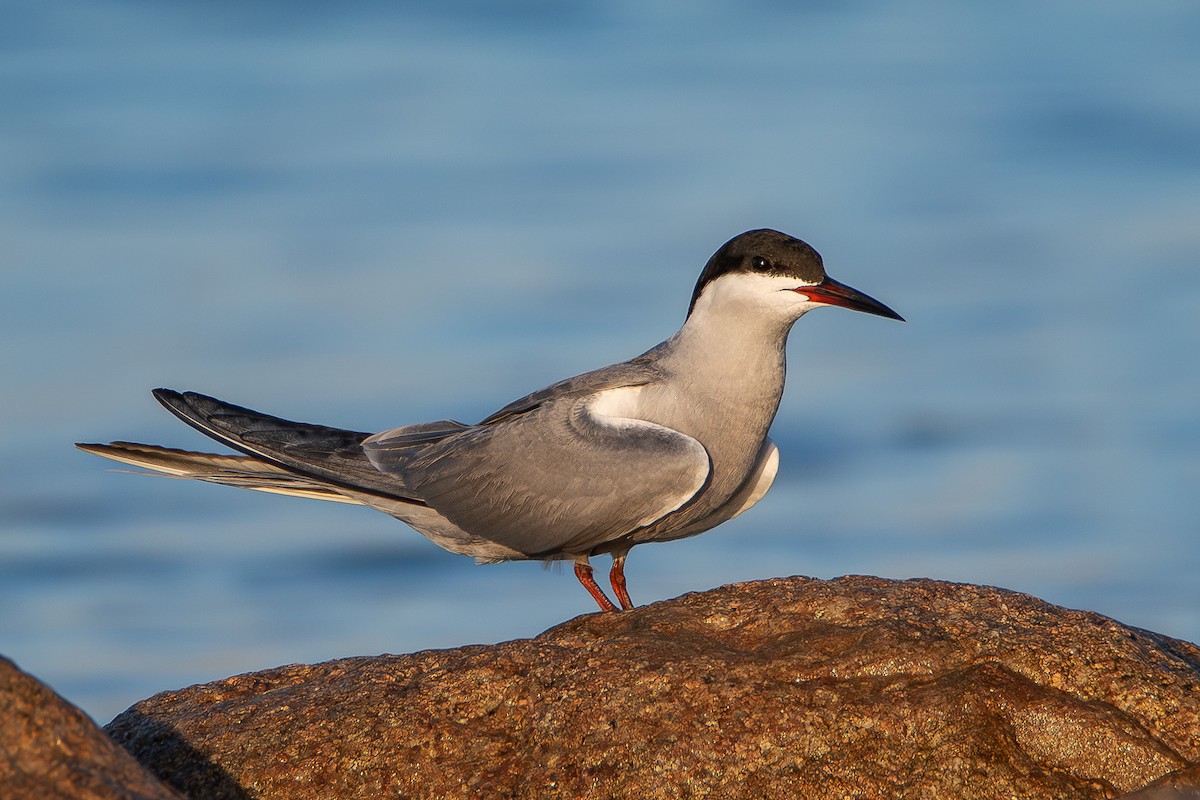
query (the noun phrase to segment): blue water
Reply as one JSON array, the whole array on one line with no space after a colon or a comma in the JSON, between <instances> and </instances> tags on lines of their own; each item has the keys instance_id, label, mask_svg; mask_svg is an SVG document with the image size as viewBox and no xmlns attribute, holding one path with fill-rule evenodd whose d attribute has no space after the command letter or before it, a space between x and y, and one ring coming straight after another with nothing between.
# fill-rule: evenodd
<instances>
[{"instance_id":1,"label":"blue water","mask_svg":"<svg viewBox=\"0 0 1200 800\"><path fill-rule=\"evenodd\" d=\"M606 3L289 3L0 2L0 375L0 650L102 721L153 692L281 664L529 636L593 606L569 572L527 563L478 568L371 510L114 473L70 443L121 439L206 448L205 441L158 408L147 392L157 385L199 390L283 416L370 431L441 416L475 420L534 387L641 352L676 330L702 263L727 238L749 227L775 226L813 242L833 275L897 308L908 325L832 309L806 316L791 337L789 388L774 430L784 455L776 487L752 512L703 537L635 550L627 568L635 601L648 602L735 581L793 574L919 576L1002 585L1196 642L1200 634L1200 5L1187 1L968 4Z\"/></svg>"}]
</instances>

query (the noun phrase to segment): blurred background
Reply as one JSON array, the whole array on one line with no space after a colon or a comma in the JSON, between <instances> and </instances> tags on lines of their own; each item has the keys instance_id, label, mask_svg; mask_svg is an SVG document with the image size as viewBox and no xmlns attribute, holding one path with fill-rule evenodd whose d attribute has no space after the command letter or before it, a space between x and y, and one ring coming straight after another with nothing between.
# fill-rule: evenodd
<instances>
[{"instance_id":1,"label":"blurred background","mask_svg":"<svg viewBox=\"0 0 1200 800\"><path fill-rule=\"evenodd\" d=\"M978 3L594 2L150 2L146 0L0 1L0 394L0 650L102 722L154 692L283 664L525 637L595 607L569 571L525 563L483 567L440 550L403 525L371 510L119 473L71 443L122 439L204 449L211 444L160 409L148 393L156 386L198 390L283 417L369 431L445 416L471 421L552 380L639 354L679 328L698 272L716 247L745 228L776 227L810 241L835 277L897 308L907 325L830 308L805 317L791 336L789 387L773 432L784 456L773 492L742 518L695 539L635 549L627 570L636 603L738 581L796 574L916 576L999 585L1195 642L1200 635L1200 7L1187 0Z\"/></svg>"}]
</instances>

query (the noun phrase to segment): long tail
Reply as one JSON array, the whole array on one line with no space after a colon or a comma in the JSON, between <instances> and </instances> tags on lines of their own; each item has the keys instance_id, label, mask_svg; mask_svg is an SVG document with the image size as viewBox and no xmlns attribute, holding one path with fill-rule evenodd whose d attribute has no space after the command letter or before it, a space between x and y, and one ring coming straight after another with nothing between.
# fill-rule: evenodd
<instances>
[{"instance_id":1,"label":"long tail","mask_svg":"<svg viewBox=\"0 0 1200 800\"><path fill-rule=\"evenodd\" d=\"M370 434L281 419L197 393L158 389L152 393L159 402L180 419L210 437L245 454L241 456L214 455L125 442L77 445L92 453L159 472L262 491L376 505L376 499L387 501L382 505L424 503L407 491L400 476L379 472L367 458L360 445Z\"/></svg>"},{"instance_id":2,"label":"long tail","mask_svg":"<svg viewBox=\"0 0 1200 800\"><path fill-rule=\"evenodd\" d=\"M359 504L358 500L337 492L327 484L311 480L249 456L234 456L203 453L128 442L114 442L110 444L78 443L76 447L87 452L157 473L265 492L354 504Z\"/></svg>"}]
</instances>

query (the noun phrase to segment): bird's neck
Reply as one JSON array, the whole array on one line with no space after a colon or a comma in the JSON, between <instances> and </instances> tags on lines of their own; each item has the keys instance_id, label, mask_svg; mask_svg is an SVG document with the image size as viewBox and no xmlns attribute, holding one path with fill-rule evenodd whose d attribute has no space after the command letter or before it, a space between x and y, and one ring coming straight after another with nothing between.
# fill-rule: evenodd
<instances>
[{"instance_id":1,"label":"bird's neck","mask_svg":"<svg viewBox=\"0 0 1200 800\"><path fill-rule=\"evenodd\" d=\"M790 325L771 325L762 320L724 319L711 315L699 316L694 312L679 332L661 346L661 362L668 376L659 389L664 394L656 402L674 418L669 423L681 430L696 426L696 430L685 430L690 434L706 433L722 437L746 438L746 447L759 446L754 440L765 434L774 418L784 386L785 372L785 344Z\"/></svg>"},{"instance_id":2,"label":"bird's neck","mask_svg":"<svg viewBox=\"0 0 1200 800\"><path fill-rule=\"evenodd\" d=\"M715 308L697 308L688 318L683 327L667 344L670 351L669 361L675 374L687 375L717 394L738 393L757 395L764 391L777 397L782 392L785 369L785 345L793 320L780 320L771 316L739 313L735 310Z\"/></svg>"},{"instance_id":3,"label":"bird's neck","mask_svg":"<svg viewBox=\"0 0 1200 800\"><path fill-rule=\"evenodd\" d=\"M656 356L664 378L646 387L641 394L641 417L694 437L706 447L713 465L706 501L688 512L702 515L731 497L753 469L777 410L784 387L786 337L790 325L724 324L710 316L697 318L695 311L680 331L657 348Z\"/></svg>"}]
</instances>

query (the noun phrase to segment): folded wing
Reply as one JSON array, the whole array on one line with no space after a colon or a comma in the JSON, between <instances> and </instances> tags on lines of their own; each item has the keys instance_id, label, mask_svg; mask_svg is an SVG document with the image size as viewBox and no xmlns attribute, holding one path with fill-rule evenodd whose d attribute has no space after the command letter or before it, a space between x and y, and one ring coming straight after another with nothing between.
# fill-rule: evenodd
<instances>
[{"instance_id":1,"label":"folded wing","mask_svg":"<svg viewBox=\"0 0 1200 800\"><path fill-rule=\"evenodd\" d=\"M698 441L674 430L628 416L641 386L626 386L593 393L543 397L519 410L420 447L402 446L391 431L368 438L361 445L370 460L381 472L396 476L422 500L461 529L532 556L583 552L624 536L663 517L692 500L709 479L710 463L707 452Z\"/></svg>"},{"instance_id":2,"label":"folded wing","mask_svg":"<svg viewBox=\"0 0 1200 800\"><path fill-rule=\"evenodd\" d=\"M100 455L171 474L262 491L370 504L402 519L434 538L495 543L504 557L585 553L598 546L627 536L690 503L708 482L711 466L707 451L697 440L675 430L637 418L637 399L644 385L654 379L652 367L637 360L583 375L516 401L475 427L448 420L403 427L374 435L281 419L195 393L155 390L156 399L188 424L246 455L221 456L124 443L83 446Z\"/></svg>"}]
</instances>

